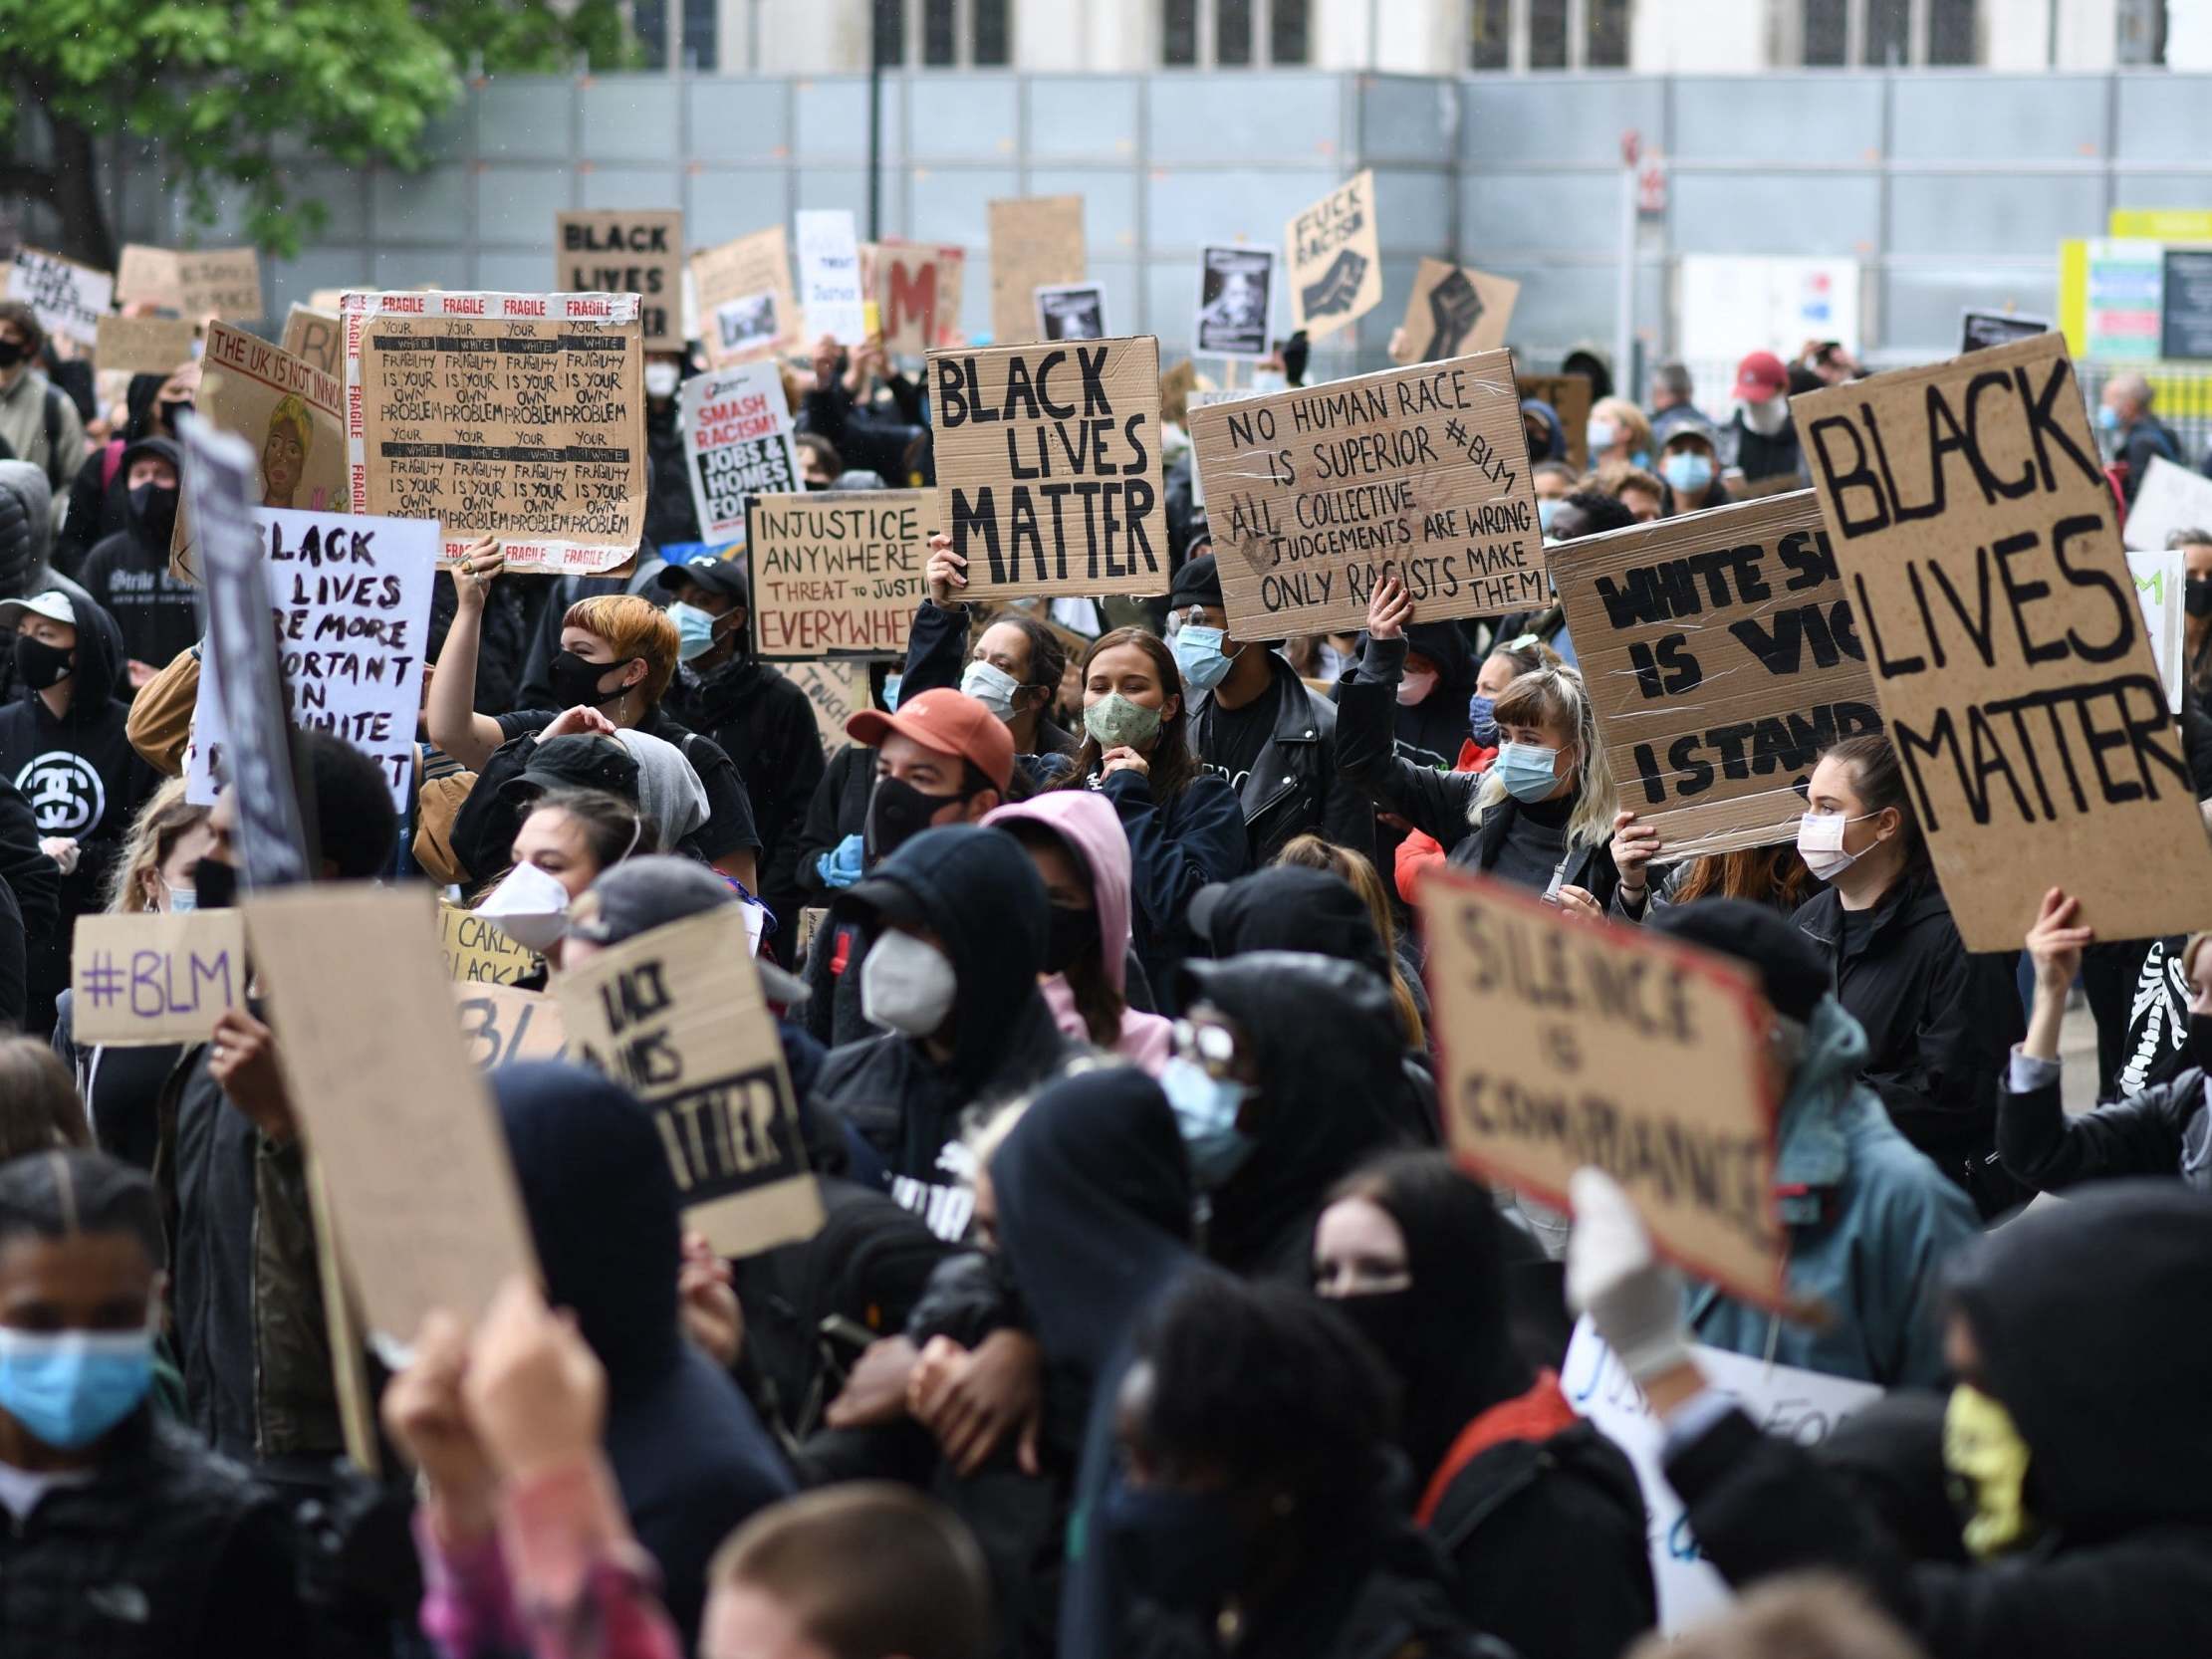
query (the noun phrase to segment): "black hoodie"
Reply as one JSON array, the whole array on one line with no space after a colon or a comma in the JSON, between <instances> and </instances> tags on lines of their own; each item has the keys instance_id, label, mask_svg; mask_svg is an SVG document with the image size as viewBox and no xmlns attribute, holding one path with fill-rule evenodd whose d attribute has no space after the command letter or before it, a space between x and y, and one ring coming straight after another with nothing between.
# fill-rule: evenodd
<instances>
[{"instance_id":1,"label":"black hoodie","mask_svg":"<svg viewBox=\"0 0 2212 1659\"><path fill-rule=\"evenodd\" d=\"M169 377L161 373L132 374L126 390L126 427L121 439L90 447L71 488L67 515L55 541L54 561L65 575L78 576L86 557L101 541L126 527L127 465L115 445L134 442L157 433L152 420L158 393ZM111 472L109 458L112 451L119 457Z\"/></svg>"},{"instance_id":2,"label":"black hoodie","mask_svg":"<svg viewBox=\"0 0 2212 1659\"><path fill-rule=\"evenodd\" d=\"M690 1652L696 1644L710 1558L732 1530L793 1490L790 1475L736 1383L683 1336L678 1316L680 1234L675 1180L651 1117L625 1090L579 1066L550 1063L517 1065L493 1074L498 1104L549 1299L575 1311L582 1332L607 1371L609 1394L604 1443L633 1527L664 1574L664 1598Z\"/></svg>"},{"instance_id":3,"label":"black hoodie","mask_svg":"<svg viewBox=\"0 0 2212 1659\"><path fill-rule=\"evenodd\" d=\"M1398 1128L1411 1118L1402 1039L1388 990L1375 974L1349 962L1300 953L1259 951L1216 962L1192 961L1183 965L1180 1008L1206 1002L1239 1025L1259 1063L1257 1116L1240 1124L1258 1143L1236 1174L1213 1197L1206 1247L1209 1259L1239 1276L1308 1279L1311 1230L1331 1186L1370 1154L1402 1139Z\"/></svg>"},{"instance_id":4,"label":"black hoodie","mask_svg":"<svg viewBox=\"0 0 2212 1659\"><path fill-rule=\"evenodd\" d=\"M2212 1626L2212 1440L2203 1418L2212 1393L2212 1201L2168 1179L2106 1182L2059 1205L2040 1207L1988 1237L1954 1267L1954 1297L1980 1350L1980 1385L2004 1406L2030 1451L2026 1506L2045 1532L2027 1550L1972 1567L1910 1562L1799 1445L1759 1431L1733 1410L1666 1456L1665 1469L1705 1553L1732 1583L1809 1567L1841 1567L1866 1580L1927 1651L1946 1659L2078 1659L2085 1655L2196 1659Z\"/></svg>"},{"instance_id":5,"label":"black hoodie","mask_svg":"<svg viewBox=\"0 0 2212 1659\"><path fill-rule=\"evenodd\" d=\"M814 1094L817 1105L840 1112L883 1158L898 1202L924 1215L941 1238L963 1237L973 1212L973 1161L961 1141L964 1113L973 1105L1003 1101L1034 1085L1063 1064L1078 1047L1061 1034L1036 983L1045 958L1050 904L1035 866L1013 837L996 829L947 825L916 833L841 899L834 918L860 924L848 971L858 975L881 925L883 903L911 911L940 942L958 977L953 1054L945 1066L931 1060L920 1041L892 1032L834 1048L826 1060Z\"/></svg>"},{"instance_id":6,"label":"black hoodie","mask_svg":"<svg viewBox=\"0 0 2212 1659\"><path fill-rule=\"evenodd\" d=\"M121 631L123 658L162 668L199 638L197 589L169 574L170 533L178 491L167 491L168 515L142 516L125 492L124 524L94 547L81 569L81 584L115 618ZM151 437L132 442L123 452L117 481L126 485L130 467L142 455L166 458L180 481L183 471L180 448L167 438Z\"/></svg>"}]
</instances>

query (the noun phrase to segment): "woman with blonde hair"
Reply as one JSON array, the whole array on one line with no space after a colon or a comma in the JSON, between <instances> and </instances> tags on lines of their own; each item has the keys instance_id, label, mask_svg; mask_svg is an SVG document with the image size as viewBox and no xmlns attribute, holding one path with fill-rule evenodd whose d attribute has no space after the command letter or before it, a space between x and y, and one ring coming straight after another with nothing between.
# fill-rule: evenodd
<instances>
[{"instance_id":1,"label":"woman with blonde hair","mask_svg":"<svg viewBox=\"0 0 2212 1659\"><path fill-rule=\"evenodd\" d=\"M1532 889L1570 913L1592 918L1603 915L1618 879L1608 844L1613 830L1615 790L1582 674L1570 665L1548 666L1518 675L1497 698L1493 714L1501 744L1495 762L1482 773L1436 772L1398 758L1391 738L1390 715L1404 655L1403 630L1414 608L1402 586L1394 580L1378 584L1367 616L1368 648L1354 677L1342 683L1337 735L1339 771L1385 810L1397 814L1450 848L1449 863Z\"/></svg>"},{"instance_id":2,"label":"woman with blonde hair","mask_svg":"<svg viewBox=\"0 0 2212 1659\"><path fill-rule=\"evenodd\" d=\"M78 1044L74 1031L74 991L64 990L58 999L52 1049L74 1085L72 1096L81 1117L88 1120L100 1149L145 1170L153 1167L159 1136L156 1101L185 1048L181 1045L118 1047ZM183 778L166 781L147 801L130 824L103 893L107 914L189 913L198 907L193 871L212 843L208 808L187 802ZM10 1074L0 1066L0 1096L11 1087Z\"/></svg>"},{"instance_id":3,"label":"woman with blonde hair","mask_svg":"<svg viewBox=\"0 0 2212 1659\"><path fill-rule=\"evenodd\" d=\"M1648 465L1652 436L1648 419L1634 403L1615 395L1598 399L1592 407L1586 426L1589 470L1596 473L1609 466L1640 467Z\"/></svg>"}]
</instances>

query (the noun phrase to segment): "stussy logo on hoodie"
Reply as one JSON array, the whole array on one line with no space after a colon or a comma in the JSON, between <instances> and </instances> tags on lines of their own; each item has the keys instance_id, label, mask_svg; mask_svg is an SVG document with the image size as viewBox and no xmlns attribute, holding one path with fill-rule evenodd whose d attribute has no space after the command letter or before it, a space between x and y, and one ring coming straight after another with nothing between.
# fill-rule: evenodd
<instances>
[{"instance_id":1,"label":"stussy logo on hoodie","mask_svg":"<svg viewBox=\"0 0 2212 1659\"><path fill-rule=\"evenodd\" d=\"M85 758L71 751L50 751L34 757L16 776L15 784L29 802L42 834L73 835L89 830L101 821L105 811L105 786L100 774Z\"/></svg>"}]
</instances>

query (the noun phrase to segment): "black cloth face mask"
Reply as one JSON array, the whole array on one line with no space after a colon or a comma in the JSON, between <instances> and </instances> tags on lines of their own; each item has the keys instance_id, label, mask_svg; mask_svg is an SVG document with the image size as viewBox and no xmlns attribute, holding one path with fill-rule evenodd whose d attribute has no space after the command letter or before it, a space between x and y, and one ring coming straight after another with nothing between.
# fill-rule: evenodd
<instances>
[{"instance_id":1,"label":"black cloth face mask","mask_svg":"<svg viewBox=\"0 0 2212 1659\"><path fill-rule=\"evenodd\" d=\"M863 852L870 867L892 853L907 840L929 827L936 814L953 804L967 800L967 795L929 796L899 779L886 776L877 779L871 791L863 838Z\"/></svg>"},{"instance_id":2,"label":"black cloth face mask","mask_svg":"<svg viewBox=\"0 0 2212 1659\"><path fill-rule=\"evenodd\" d=\"M620 686L611 692L599 689L601 680L609 674L624 668L630 659L614 662L597 663L587 661L572 651L564 649L554 654L549 667L549 682L561 709L584 705L598 707L618 698L629 687Z\"/></svg>"},{"instance_id":3,"label":"black cloth face mask","mask_svg":"<svg viewBox=\"0 0 2212 1659\"><path fill-rule=\"evenodd\" d=\"M48 689L70 675L74 649L54 647L26 634L18 634L15 643L15 663L18 676L24 684L36 690Z\"/></svg>"}]
</instances>

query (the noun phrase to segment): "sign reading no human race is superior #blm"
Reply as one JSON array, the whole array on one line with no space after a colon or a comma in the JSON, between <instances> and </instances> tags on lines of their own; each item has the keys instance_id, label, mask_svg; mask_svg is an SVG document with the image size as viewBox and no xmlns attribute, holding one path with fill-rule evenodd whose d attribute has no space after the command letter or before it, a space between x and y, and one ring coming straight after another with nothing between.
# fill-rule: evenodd
<instances>
[{"instance_id":1,"label":"sign reading no human race is superior #blm","mask_svg":"<svg viewBox=\"0 0 2212 1659\"><path fill-rule=\"evenodd\" d=\"M1498 351L1191 409L1190 423L1233 635L1258 640L1359 627L1378 583L1402 581L1421 620L1492 615L1544 606L1551 597L1510 352Z\"/></svg>"}]
</instances>

